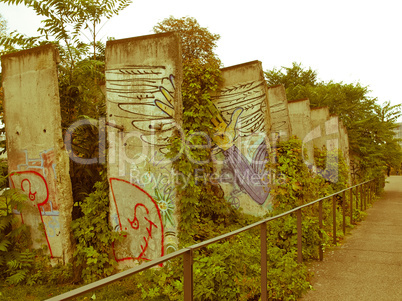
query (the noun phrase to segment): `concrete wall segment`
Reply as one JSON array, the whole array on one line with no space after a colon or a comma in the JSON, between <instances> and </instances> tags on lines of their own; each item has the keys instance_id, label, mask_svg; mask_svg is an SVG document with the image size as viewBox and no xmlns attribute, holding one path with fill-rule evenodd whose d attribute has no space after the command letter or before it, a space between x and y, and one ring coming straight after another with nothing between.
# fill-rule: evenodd
<instances>
[{"instance_id":1,"label":"concrete wall segment","mask_svg":"<svg viewBox=\"0 0 402 301\"><path fill-rule=\"evenodd\" d=\"M171 163L165 156L165 146L169 143L168 139L181 124L182 110L181 94L182 70L180 39L176 33L165 33L119 40L109 41L106 48L106 86L107 122L124 128L123 131L111 126L107 127L109 140L108 151L109 156L108 167L108 174L110 185L110 222L116 231L126 231L127 235L120 244L113 246L116 259L121 267L135 265L137 260L151 260L177 249L177 214L175 204L176 200L174 174Z\"/></svg>"},{"instance_id":2,"label":"concrete wall segment","mask_svg":"<svg viewBox=\"0 0 402 301\"><path fill-rule=\"evenodd\" d=\"M268 100L270 108L271 120L271 132L278 136L281 140L286 141L292 136L292 131L291 124L289 118L288 104L286 96L286 91L284 85L276 85L278 86L268 87Z\"/></svg>"},{"instance_id":3,"label":"concrete wall segment","mask_svg":"<svg viewBox=\"0 0 402 301\"><path fill-rule=\"evenodd\" d=\"M290 101L288 103L289 117L292 128L292 134L298 137L302 142L303 152L305 148L307 151L307 156L305 156L306 161L312 164L314 163L314 145L312 140L310 140L310 134L312 130L311 122L310 103L309 99L302 99L298 100Z\"/></svg>"},{"instance_id":4,"label":"concrete wall segment","mask_svg":"<svg viewBox=\"0 0 402 301\"><path fill-rule=\"evenodd\" d=\"M19 188L29 195L30 199L29 205L19 214L25 223L31 226L31 233L34 243L34 247L40 247L43 243L47 244L51 257L59 261L70 261L72 257L72 250L70 224L73 203L69 173L69 161L62 138L58 81L56 64L59 59L58 52L55 46L51 44L7 55L2 57L4 97L4 117L6 128L8 161L11 187ZM38 230L38 223L43 223L43 230L45 235Z\"/></svg>"},{"instance_id":5,"label":"concrete wall segment","mask_svg":"<svg viewBox=\"0 0 402 301\"><path fill-rule=\"evenodd\" d=\"M269 210L271 204L269 190L267 183L269 177L266 168L268 162L269 134L271 123L270 110L267 97L267 88L261 62L253 61L221 69L223 81L219 90L213 95L212 100L217 109L218 116L214 119L221 120L220 125L216 127L218 136L220 131L232 127L234 128L234 135L230 142L230 147L216 142L215 151L216 175L217 181L223 189L228 202L236 208L241 207L244 212L256 215L262 215ZM226 130L225 131L222 135L228 134Z\"/></svg>"}]
</instances>

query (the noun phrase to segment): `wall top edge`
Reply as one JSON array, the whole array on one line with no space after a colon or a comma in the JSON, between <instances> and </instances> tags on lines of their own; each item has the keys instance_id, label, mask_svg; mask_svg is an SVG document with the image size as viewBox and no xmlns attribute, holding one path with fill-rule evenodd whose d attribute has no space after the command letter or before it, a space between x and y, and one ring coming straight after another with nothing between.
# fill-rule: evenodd
<instances>
[{"instance_id":1,"label":"wall top edge","mask_svg":"<svg viewBox=\"0 0 402 301\"><path fill-rule=\"evenodd\" d=\"M152 39L164 37L175 36L179 37L178 36L177 32L168 32L164 33L160 33L147 35L132 37L114 40L107 41L106 46L110 46L118 44L125 43L132 41L141 40Z\"/></svg>"},{"instance_id":2,"label":"wall top edge","mask_svg":"<svg viewBox=\"0 0 402 301\"><path fill-rule=\"evenodd\" d=\"M266 88L270 89L277 88L283 86L284 88L284 85L283 84L279 84L274 86L269 86Z\"/></svg>"},{"instance_id":3,"label":"wall top edge","mask_svg":"<svg viewBox=\"0 0 402 301\"><path fill-rule=\"evenodd\" d=\"M56 56L57 59L58 55L58 50L55 44L50 43L50 44L43 45L35 47L29 49L21 50L20 51L8 54L6 54L2 56L1 57L2 60L14 57L18 57L28 55L34 54L38 54L42 52L49 51L53 51L53 52Z\"/></svg>"},{"instance_id":4,"label":"wall top edge","mask_svg":"<svg viewBox=\"0 0 402 301\"><path fill-rule=\"evenodd\" d=\"M243 63L230 66L222 68L219 70L223 71L237 68L249 65L260 64L260 65L262 64L261 61L257 60L252 61Z\"/></svg>"},{"instance_id":5,"label":"wall top edge","mask_svg":"<svg viewBox=\"0 0 402 301\"><path fill-rule=\"evenodd\" d=\"M309 98L302 98L304 99L289 100L288 99L288 103L293 103L305 101L309 101Z\"/></svg>"},{"instance_id":6,"label":"wall top edge","mask_svg":"<svg viewBox=\"0 0 402 301\"><path fill-rule=\"evenodd\" d=\"M325 109L329 110L329 107L327 106L322 106L320 107L315 107L310 109L313 110L320 110L324 109L325 111Z\"/></svg>"}]
</instances>

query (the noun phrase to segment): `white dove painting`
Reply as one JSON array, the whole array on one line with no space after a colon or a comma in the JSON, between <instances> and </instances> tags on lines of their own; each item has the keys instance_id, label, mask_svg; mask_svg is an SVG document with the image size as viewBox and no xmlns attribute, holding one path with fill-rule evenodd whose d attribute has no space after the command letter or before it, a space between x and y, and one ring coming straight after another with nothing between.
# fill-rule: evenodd
<instances>
[{"instance_id":1,"label":"white dove painting","mask_svg":"<svg viewBox=\"0 0 402 301\"><path fill-rule=\"evenodd\" d=\"M218 123L226 124L224 120L231 121L225 130L229 131L233 128L231 135L225 135L233 137L231 143L227 143L221 148L219 142L214 140L219 151L217 155L218 169L220 173L220 183L225 192L225 196L234 207L242 207L244 211L253 214L261 215L270 209L269 195L270 187L270 176L267 167L269 160L270 143L268 138L268 134L271 127L270 120L270 113L267 96L267 90L262 71L261 63L256 61L222 69L223 85L219 92L212 100L222 116L212 121L217 128L221 128Z\"/></svg>"}]
</instances>

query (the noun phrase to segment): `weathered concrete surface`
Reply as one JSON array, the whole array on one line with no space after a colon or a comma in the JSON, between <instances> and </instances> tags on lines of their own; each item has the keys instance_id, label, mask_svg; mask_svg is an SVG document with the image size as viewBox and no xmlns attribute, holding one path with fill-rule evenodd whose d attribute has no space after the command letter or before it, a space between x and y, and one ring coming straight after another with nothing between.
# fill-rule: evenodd
<instances>
[{"instance_id":1,"label":"weathered concrete surface","mask_svg":"<svg viewBox=\"0 0 402 301\"><path fill-rule=\"evenodd\" d=\"M268 152L269 146L268 134L271 128L270 113L267 96L267 88L263 73L261 62L256 61L228 67L222 69L223 82L219 91L212 99L217 109L217 116L211 121L216 129L216 136L223 135L229 139L222 141L213 137L216 147L216 154L215 161L217 172L216 178L224 191L225 197L235 208L242 207L244 212L256 215L263 215L271 205L269 198L268 175L266 168L269 158Z\"/></svg>"},{"instance_id":2,"label":"weathered concrete surface","mask_svg":"<svg viewBox=\"0 0 402 301\"><path fill-rule=\"evenodd\" d=\"M340 141L339 120L338 116L334 115L330 115L328 107L312 108L311 111L311 118L312 132L314 132L314 146L321 149L324 147L329 151L334 150L340 148Z\"/></svg>"},{"instance_id":3,"label":"weathered concrete surface","mask_svg":"<svg viewBox=\"0 0 402 301\"><path fill-rule=\"evenodd\" d=\"M106 49L106 87L108 134L108 174L110 185L110 196L111 204L110 213L111 223L117 231L125 231L127 235L121 244L114 246L116 260L122 265L133 265L138 260L152 260L176 249L177 245L176 237L177 221L175 214L175 183L176 179L169 160L164 155L169 138L179 126L182 112L181 93L182 71L180 40L176 34L167 33L120 40L108 41Z\"/></svg>"},{"instance_id":4,"label":"weathered concrete surface","mask_svg":"<svg viewBox=\"0 0 402 301\"><path fill-rule=\"evenodd\" d=\"M323 147L327 147L327 139L328 141L325 123L329 120L330 116L328 107L321 107L319 108L312 108L311 111L311 123L312 129L314 132L314 147L316 147L322 149Z\"/></svg>"},{"instance_id":5,"label":"weathered concrete surface","mask_svg":"<svg viewBox=\"0 0 402 301\"><path fill-rule=\"evenodd\" d=\"M330 115L328 107L312 108L311 111L311 122L312 128L311 135L310 139L313 139L314 147L321 149L325 148L328 152L332 152L332 154L338 156L338 154L333 152L337 149L341 151L346 162L347 166L350 166L349 141L346 127L343 124L339 117L335 115ZM351 177L349 172L349 183L351 183Z\"/></svg>"},{"instance_id":6,"label":"weathered concrete surface","mask_svg":"<svg viewBox=\"0 0 402 301\"><path fill-rule=\"evenodd\" d=\"M290 138L292 134L292 130L291 125L289 118L288 103L287 101L285 87L282 85L277 85L279 86L268 87L268 99L270 107L271 121L271 133L276 135L282 141L286 141Z\"/></svg>"},{"instance_id":7,"label":"weathered concrete surface","mask_svg":"<svg viewBox=\"0 0 402 301\"><path fill-rule=\"evenodd\" d=\"M339 128L340 144L340 148L342 152L348 166L350 166L350 160L349 145L349 141L347 129L341 120L339 120Z\"/></svg>"},{"instance_id":8,"label":"weathered concrete surface","mask_svg":"<svg viewBox=\"0 0 402 301\"><path fill-rule=\"evenodd\" d=\"M303 148L307 149L306 155L308 156L304 156L304 160L312 164L314 163L314 147L313 140L310 140L310 134L312 130L311 122L310 103L309 99L301 99L299 100L289 101L288 103L289 117L291 125L292 130L292 134L298 137L303 143Z\"/></svg>"},{"instance_id":9,"label":"weathered concrete surface","mask_svg":"<svg viewBox=\"0 0 402 301\"><path fill-rule=\"evenodd\" d=\"M401 280L402 276L402 194L402 176L391 176L385 188L385 194L367 211L368 215L365 221L352 230L351 236L347 237L345 242L342 246L324 254L324 261L313 264L312 269L316 275L311 282L315 290L308 292L302 300L332 300L336 301L341 300L401 300L402 292Z\"/></svg>"},{"instance_id":10,"label":"weathered concrete surface","mask_svg":"<svg viewBox=\"0 0 402 301\"><path fill-rule=\"evenodd\" d=\"M28 206L21 213L22 221L31 227L32 238L34 247L40 248L42 244L47 245L52 258L69 261L72 256L70 231L71 215L73 203L69 170L69 159L65 149L62 137L57 69L56 64L59 59L57 49L52 45L47 45L7 55L2 57L3 82L4 90L4 106L7 141L7 152L11 186L22 190L29 195ZM43 231L38 230L39 223L43 223Z\"/></svg>"}]
</instances>

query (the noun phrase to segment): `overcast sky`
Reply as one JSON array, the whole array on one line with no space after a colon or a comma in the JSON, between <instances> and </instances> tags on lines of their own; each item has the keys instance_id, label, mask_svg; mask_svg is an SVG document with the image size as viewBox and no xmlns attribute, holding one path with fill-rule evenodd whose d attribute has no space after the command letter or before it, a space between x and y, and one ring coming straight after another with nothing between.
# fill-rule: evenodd
<instances>
[{"instance_id":1,"label":"overcast sky","mask_svg":"<svg viewBox=\"0 0 402 301\"><path fill-rule=\"evenodd\" d=\"M400 6L396 0L373 1L369 0L339 0L335 1L315 0L278 0L274 1L260 0L237 1L215 0L192 1L188 0L134 0L132 5L107 22L100 32L100 37L128 38L153 33L152 28L158 22L172 15L177 18L188 16L196 18L202 26L221 36L216 51L225 67L254 60L261 60L264 70L291 66L293 61L317 71L319 79L326 81L332 80L347 83L359 83L370 88L372 96L378 98L380 103L390 100L392 104L398 104L402 102L400 94L402 63L402 20ZM36 28L40 26L40 19L36 17L33 11L20 7L0 4L0 12L7 21L9 30L17 30L28 35L36 35Z\"/></svg>"}]
</instances>

